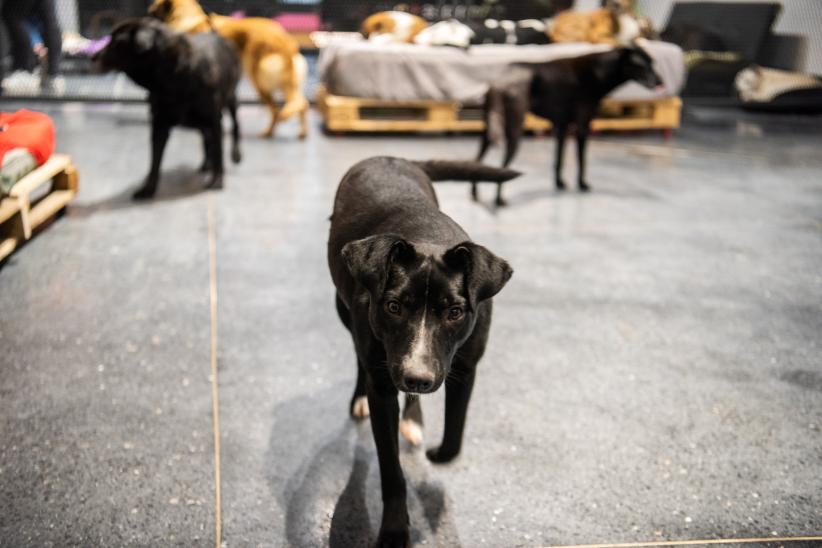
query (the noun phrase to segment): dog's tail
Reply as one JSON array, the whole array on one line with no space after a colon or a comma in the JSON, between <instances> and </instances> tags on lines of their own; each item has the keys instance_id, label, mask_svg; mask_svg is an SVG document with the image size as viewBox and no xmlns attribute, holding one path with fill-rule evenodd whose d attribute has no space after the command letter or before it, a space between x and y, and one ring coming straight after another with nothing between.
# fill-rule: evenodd
<instances>
[{"instance_id":1,"label":"dog's tail","mask_svg":"<svg viewBox=\"0 0 822 548\"><path fill-rule=\"evenodd\" d=\"M460 161L431 160L413 162L424 171L432 181L482 181L503 183L520 176L521 172L512 169L495 167L473 161Z\"/></svg>"}]
</instances>

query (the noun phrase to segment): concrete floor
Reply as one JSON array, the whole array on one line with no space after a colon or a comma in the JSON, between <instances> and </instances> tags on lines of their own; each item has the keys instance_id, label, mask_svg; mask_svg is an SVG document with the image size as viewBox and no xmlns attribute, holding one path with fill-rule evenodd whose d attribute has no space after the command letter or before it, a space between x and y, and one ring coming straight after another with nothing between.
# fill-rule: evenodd
<instances>
[{"instance_id":1,"label":"concrete floor","mask_svg":"<svg viewBox=\"0 0 822 548\"><path fill-rule=\"evenodd\" d=\"M695 112L668 144L656 134L596 137L590 148L591 195L555 194L548 179L552 139L528 139L515 165L527 174L507 187L508 209L491 209L492 188L483 188L485 205L472 203L463 184L438 185L442 206L478 241L512 262L516 274L497 299L490 346L481 365L461 457L450 466L432 467L419 450L405 450L413 535L417 545L494 547L822 534L822 128L820 120L772 120ZM59 150L74 155L82 189L70 211L13 256L0 273L0 546L210 546L215 536L215 487L210 356L209 233L216 237L223 546L366 546L373 541L381 510L377 464L369 426L350 422L345 412L356 374L352 345L334 310L333 291L325 262L326 228L336 184L349 165L367 156L385 154L419 158L471 158L477 146L475 137L326 137L315 127L306 143L295 140L296 124L287 122L273 142L252 137L266 122L262 110L243 107L245 161L228 171L226 191L201 193L194 169L200 162L199 137L181 130L171 137L158 199L137 205L127 198L147 170L148 132L144 106L41 105L57 120ZM428 445L440 437L442 404L440 394L425 398Z\"/></svg>"}]
</instances>

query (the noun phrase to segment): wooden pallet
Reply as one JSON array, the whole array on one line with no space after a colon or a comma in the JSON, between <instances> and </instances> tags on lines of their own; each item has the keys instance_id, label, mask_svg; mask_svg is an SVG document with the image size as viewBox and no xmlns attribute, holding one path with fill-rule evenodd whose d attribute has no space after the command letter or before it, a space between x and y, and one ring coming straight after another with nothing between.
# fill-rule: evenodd
<instances>
[{"instance_id":1,"label":"wooden pallet","mask_svg":"<svg viewBox=\"0 0 822 548\"><path fill-rule=\"evenodd\" d=\"M484 130L481 107L463 107L457 102L421 101L391 101L331 95L322 85L318 90L316 100L317 107L323 118L324 124L329 131L350 132L478 132ZM628 101L605 99L602 103L599 116L591 123L594 131L655 129L671 130L679 127L682 101L677 97L640 101ZM524 124L528 131L545 131L551 128L550 122L529 113Z\"/></svg>"},{"instance_id":2,"label":"wooden pallet","mask_svg":"<svg viewBox=\"0 0 822 548\"><path fill-rule=\"evenodd\" d=\"M55 154L44 164L28 174L12 187L9 196L0 199L0 262L4 259L20 245L31 237L34 230L64 208L76 195L78 186L76 170L72 164L69 155ZM38 192L44 185L50 185L48 192L38 198Z\"/></svg>"}]
</instances>

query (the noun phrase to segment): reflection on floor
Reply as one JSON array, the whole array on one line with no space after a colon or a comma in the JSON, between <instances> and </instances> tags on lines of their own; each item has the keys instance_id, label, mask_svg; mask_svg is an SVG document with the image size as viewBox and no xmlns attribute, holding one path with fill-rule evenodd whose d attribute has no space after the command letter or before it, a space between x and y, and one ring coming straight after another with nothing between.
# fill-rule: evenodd
<instances>
[{"instance_id":1,"label":"reflection on floor","mask_svg":"<svg viewBox=\"0 0 822 548\"><path fill-rule=\"evenodd\" d=\"M508 209L492 208L492 188L482 188L482 203L471 203L465 184L438 185L442 206L480 242L512 262L516 275L496 300L491 342L480 368L462 456L445 468L429 465L420 450L403 449L415 543L427 546L509 546L815 534L822 532L822 375L819 364L822 323L822 168L820 120L745 118L697 110L668 144L657 134L597 136L590 145L589 177L595 192L556 194L550 184L551 138L528 139L515 165L526 174L507 186ZM199 136L182 130L172 134L156 201L137 205L127 198L147 171L148 137L145 106L48 105L58 125L59 150L72 154L80 172L80 194L70 211L13 256L0 273L0 535L8 545L209 545L215 533L210 369L208 203L216 208L223 538L226 546L369 546L381 511L377 465L368 424L352 424L345 415L356 372L350 339L336 317L324 246L335 185L348 167L361 158L382 153L417 158L472 158L476 137L325 137L316 127L306 142L296 140L296 122L284 123L273 141L253 138L266 121L262 109L242 107L244 162L228 170L224 192L204 193L196 169L201 159ZM441 435L441 394L423 399L429 446Z\"/></svg>"}]
</instances>

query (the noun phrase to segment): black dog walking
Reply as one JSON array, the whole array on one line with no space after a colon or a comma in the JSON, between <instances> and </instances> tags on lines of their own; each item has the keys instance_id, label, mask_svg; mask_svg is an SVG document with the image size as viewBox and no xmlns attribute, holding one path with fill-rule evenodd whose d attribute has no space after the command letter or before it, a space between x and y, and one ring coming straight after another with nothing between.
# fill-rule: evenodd
<instances>
[{"instance_id":1,"label":"black dog walking","mask_svg":"<svg viewBox=\"0 0 822 548\"><path fill-rule=\"evenodd\" d=\"M562 190L567 187L561 176L565 140L570 124L576 127L579 190L584 192L590 189L585 177L585 152L591 121L597 112L601 100L616 87L632 79L648 88L661 86L662 82L653 68L653 59L640 47L629 47L537 64L517 64L503 82L491 86L485 100L485 119L486 125L477 159L481 160L492 143L498 142L504 133L506 144L503 166L508 166L516 154L522 134L525 116L528 111L552 121L556 138L556 151L554 172L556 188ZM503 206L502 187L498 184L496 203ZM472 197L477 198L476 182L472 186Z\"/></svg>"},{"instance_id":2,"label":"black dog walking","mask_svg":"<svg viewBox=\"0 0 822 548\"><path fill-rule=\"evenodd\" d=\"M238 163L241 159L237 113L236 87L240 77L240 62L234 48L213 32L194 34L179 33L157 20L145 18L123 22L113 31L110 43L93 58L103 70L122 70L139 85L148 90L151 110L151 167L145 183L134 195L135 199L151 198L156 190L163 153L172 127L178 125L198 129L202 134L205 158L201 171L211 172L206 185L211 188L222 188L223 174L222 111L227 108L232 118L232 161Z\"/></svg>"},{"instance_id":3,"label":"black dog walking","mask_svg":"<svg viewBox=\"0 0 822 548\"><path fill-rule=\"evenodd\" d=\"M436 463L451 461L460 451L464 424L477 364L484 351L491 322L492 297L501 290L513 273L508 264L485 248L470 241L466 233L452 219L440 211L431 181L448 179L504 181L517 176L517 172L469 162L415 162L394 158L380 157L365 160L352 167L341 181L336 195L328 245L328 263L337 292L336 299L338 315L353 337L357 358L357 381L349 412L356 418L370 417L379 460L384 508L378 546L406 546L410 537L406 499L406 485L399 459L399 418L398 391L408 392L403 418L421 425L422 417L417 394L433 392L446 381L446 416L442 445L427 452L428 458Z\"/></svg>"}]
</instances>

